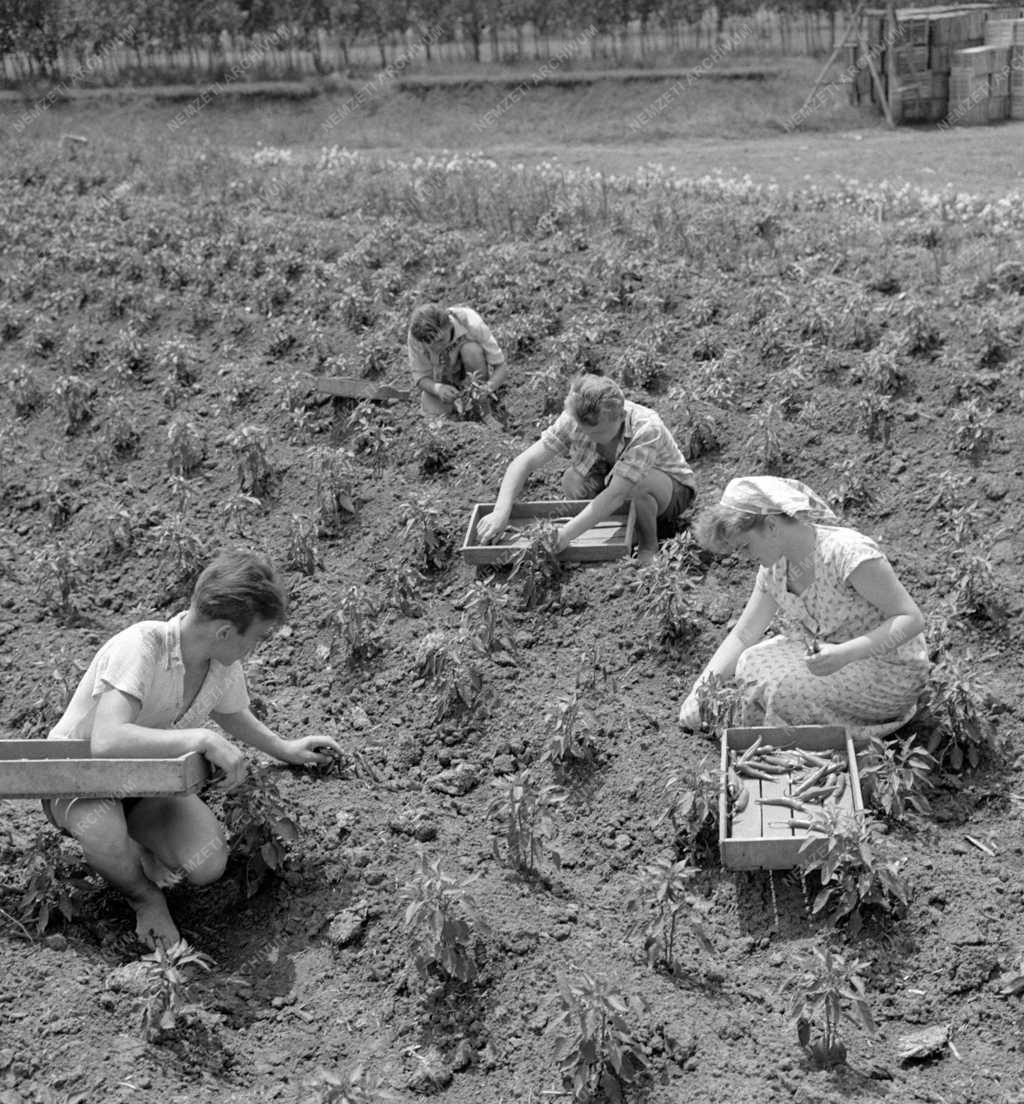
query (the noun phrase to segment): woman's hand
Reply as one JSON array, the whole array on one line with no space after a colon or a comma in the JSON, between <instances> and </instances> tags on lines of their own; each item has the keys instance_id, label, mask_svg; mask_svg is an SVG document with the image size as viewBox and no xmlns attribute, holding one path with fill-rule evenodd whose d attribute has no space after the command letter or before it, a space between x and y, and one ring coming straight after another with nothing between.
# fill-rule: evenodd
<instances>
[{"instance_id":1,"label":"woman's hand","mask_svg":"<svg viewBox=\"0 0 1024 1104\"><path fill-rule=\"evenodd\" d=\"M679 723L682 728L689 731L698 731L700 726L700 712L699 703L696 694L691 692L681 705L679 712Z\"/></svg>"},{"instance_id":2,"label":"woman's hand","mask_svg":"<svg viewBox=\"0 0 1024 1104\"><path fill-rule=\"evenodd\" d=\"M291 741L287 741L281 755L282 760L295 765L304 766L322 765L329 762L331 758L330 748L335 754L343 755L343 749L334 739L324 736L310 736Z\"/></svg>"},{"instance_id":3,"label":"woman's hand","mask_svg":"<svg viewBox=\"0 0 1024 1104\"><path fill-rule=\"evenodd\" d=\"M846 645L840 644L821 643L817 652L806 654L806 664L809 672L819 677L834 674L852 662L855 657L850 655Z\"/></svg>"}]
</instances>

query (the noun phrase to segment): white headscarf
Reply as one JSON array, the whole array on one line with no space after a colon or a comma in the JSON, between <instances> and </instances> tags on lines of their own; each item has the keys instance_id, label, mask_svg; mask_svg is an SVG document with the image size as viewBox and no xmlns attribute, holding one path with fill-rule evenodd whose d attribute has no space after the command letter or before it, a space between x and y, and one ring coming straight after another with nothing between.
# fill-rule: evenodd
<instances>
[{"instance_id":1,"label":"white headscarf","mask_svg":"<svg viewBox=\"0 0 1024 1104\"><path fill-rule=\"evenodd\" d=\"M839 519L820 496L803 483L797 480L773 476L736 477L727 484L719 504L743 513L761 516L772 514L782 514L792 517L802 514L810 514L810 519L832 525L839 525Z\"/></svg>"}]
</instances>

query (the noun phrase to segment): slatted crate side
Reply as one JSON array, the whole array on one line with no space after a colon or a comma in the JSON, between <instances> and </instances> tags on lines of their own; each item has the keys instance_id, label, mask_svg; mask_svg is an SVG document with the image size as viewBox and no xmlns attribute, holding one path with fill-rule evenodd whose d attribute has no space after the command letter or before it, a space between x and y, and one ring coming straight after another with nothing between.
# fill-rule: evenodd
<instances>
[{"instance_id":1,"label":"slatted crate side","mask_svg":"<svg viewBox=\"0 0 1024 1104\"><path fill-rule=\"evenodd\" d=\"M0 798L105 797L151 796L173 794L179 795L197 792L210 777L209 765L201 754L194 752L176 758L158 759L138 759L70 758L65 755L4 760L0 769ZM37 741L41 743L60 744L66 741Z\"/></svg>"},{"instance_id":2,"label":"slatted crate side","mask_svg":"<svg viewBox=\"0 0 1024 1104\"><path fill-rule=\"evenodd\" d=\"M86 740L28 740L13 739L0 741L0 771L4 762L26 760L87 759L91 758L91 743Z\"/></svg>"}]
</instances>

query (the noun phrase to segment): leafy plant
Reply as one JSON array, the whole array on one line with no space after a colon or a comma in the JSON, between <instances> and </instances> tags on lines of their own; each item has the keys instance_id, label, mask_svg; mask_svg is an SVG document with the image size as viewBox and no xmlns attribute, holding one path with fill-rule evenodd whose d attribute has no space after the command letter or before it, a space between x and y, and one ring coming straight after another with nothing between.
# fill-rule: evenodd
<instances>
[{"instance_id":1,"label":"leafy plant","mask_svg":"<svg viewBox=\"0 0 1024 1104\"><path fill-rule=\"evenodd\" d=\"M594 737L601 730L596 710L585 702L578 674L576 685L571 693L557 697L554 710L545 713L544 720L546 735L540 759L561 768L571 763L591 762L596 758L597 746Z\"/></svg>"},{"instance_id":2,"label":"leafy plant","mask_svg":"<svg viewBox=\"0 0 1024 1104\"><path fill-rule=\"evenodd\" d=\"M782 442L781 429L783 422L783 415L778 403L768 402L763 409L754 419L750 445L756 467L759 471L770 473L780 471L785 463L785 454Z\"/></svg>"},{"instance_id":3,"label":"leafy plant","mask_svg":"<svg viewBox=\"0 0 1024 1104\"><path fill-rule=\"evenodd\" d=\"M677 958L677 936L680 923L685 922L700 948L709 956L713 956L714 950L703 924L698 915L699 907L698 899L688 891L688 884L696 872L685 859L677 861L661 856L640 872L626 901L626 911L633 916L626 930L627 939L638 933L642 936L645 957L652 968L664 967L671 973L679 972L680 964Z\"/></svg>"},{"instance_id":4,"label":"leafy plant","mask_svg":"<svg viewBox=\"0 0 1024 1104\"><path fill-rule=\"evenodd\" d=\"M22 366L10 369L6 374L4 382L15 413L19 417L27 417L42 405L45 398L45 390L37 375L27 368Z\"/></svg>"},{"instance_id":5,"label":"leafy plant","mask_svg":"<svg viewBox=\"0 0 1024 1104\"><path fill-rule=\"evenodd\" d=\"M351 434L350 440L353 454L361 461L367 464L375 476L379 477L383 472L394 440L398 433L397 427L393 425L373 402L365 401L355 407L347 422L347 428Z\"/></svg>"},{"instance_id":6,"label":"leafy plant","mask_svg":"<svg viewBox=\"0 0 1024 1104\"><path fill-rule=\"evenodd\" d=\"M320 448L314 451L313 458L316 486L317 515L321 530L326 533L336 533L344 522L354 517L357 511L354 487L354 471L350 454L342 450Z\"/></svg>"},{"instance_id":7,"label":"leafy plant","mask_svg":"<svg viewBox=\"0 0 1024 1104\"><path fill-rule=\"evenodd\" d=\"M162 343L155 354L155 368L157 374L164 382L183 387L192 386L199 378L200 372L198 354L195 346L179 339L172 339Z\"/></svg>"},{"instance_id":8,"label":"leafy plant","mask_svg":"<svg viewBox=\"0 0 1024 1104\"><path fill-rule=\"evenodd\" d=\"M60 837L51 832L41 832L24 856L28 874L28 879L18 903L18 917L22 923L34 929L37 935L45 933L52 919L59 914L68 923L79 914L81 893L91 888L88 882L70 876L63 858Z\"/></svg>"},{"instance_id":9,"label":"leafy plant","mask_svg":"<svg viewBox=\"0 0 1024 1104\"><path fill-rule=\"evenodd\" d=\"M931 667L927 692L928 709L937 723L929 738L927 748L940 767L947 766L954 771L977 768L984 760L998 757L1000 746L987 695L977 682L969 653L961 659L947 652Z\"/></svg>"},{"instance_id":10,"label":"leafy plant","mask_svg":"<svg viewBox=\"0 0 1024 1104\"><path fill-rule=\"evenodd\" d=\"M637 1087L648 1073L649 1067L643 1042L633 1021L645 1009L637 998L627 998L606 979L581 970L576 981L569 981L563 976L558 977L557 1017L551 1029L555 1040L555 1058L561 1073L563 1086L578 1104L604 1099L615 1104L621 1104L627 1091Z\"/></svg>"},{"instance_id":11,"label":"leafy plant","mask_svg":"<svg viewBox=\"0 0 1024 1104\"><path fill-rule=\"evenodd\" d=\"M712 672L697 687L696 692L699 714L699 728L701 732L719 739L726 728L733 726L743 720L744 702L742 687L735 679L725 679Z\"/></svg>"},{"instance_id":12,"label":"leafy plant","mask_svg":"<svg viewBox=\"0 0 1024 1104\"><path fill-rule=\"evenodd\" d=\"M339 640L344 642L347 661L351 666L364 661L379 653L382 646L377 627L380 608L361 587L353 584L346 591L330 620L332 635L330 650L332 654Z\"/></svg>"},{"instance_id":13,"label":"leafy plant","mask_svg":"<svg viewBox=\"0 0 1024 1104\"><path fill-rule=\"evenodd\" d=\"M494 821L503 838L506 862L523 872L539 874L543 857L549 858L557 870L561 867L560 853L552 846L558 835L551 813L566 799L565 791L554 785L538 785L530 771L524 770L516 774L492 780L492 786L497 790L487 806L487 817ZM502 861L500 840L496 837L493 846L495 857Z\"/></svg>"},{"instance_id":14,"label":"leafy plant","mask_svg":"<svg viewBox=\"0 0 1024 1104\"><path fill-rule=\"evenodd\" d=\"M110 455L116 458L128 458L137 453L141 440L141 435L127 412L125 406L119 399L111 398L104 407L101 432L103 442Z\"/></svg>"},{"instance_id":15,"label":"leafy plant","mask_svg":"<svg viewBox=\"0 0 1024 1104\"><path fill-rule=\"evenodd\" d=\"M866 353L863 373L863 377L866 384L871 387L874 393L881 396L889 396L896 395L906 383L906 375L899 366L895 357L891 352L878 348Z\"/></svg>"},{"instance_id":16,"label":"leafy plant","mask_svg":"<svg viewBox=\"0 0 1024 1104\"><path fill-rule=\"evenodd\" d=\"M153 529L157 554L161 565L172 569L178 580L188 580L197 575L209 557L209 551L205 543L196 533L183 515L176 513Z\"/></svg>"},{"instance_id":17,"label":"leafy plant","mask_svg":"<svg viewBox=\"0 0 1024 1104\"><path fill-rule=\"evenodd\" d=\"M1000 587L996 582L993 565L990 557L962 546L954 552L951 559L950 581L954 612L958 615L976 620L1002 623L1007 618L1007 611Z\"/></svg>"},{"instance_id":18,"label":"leafy plant","mask_svg":"<svg viewBox=\"0 0 1024 1104\"><path fill-rule=\"evenodd\" d=\"M559 592L566 570L557 547L557 529L552 523L540 522L526 530L526 544L513 557L508 581L510 586L517 586L524 609L531 609Z\"/></svg>"},{"instance_id":19,"label":"leafy plant","mask_svg":"<svg viewBox=\"0 0 1024 1104\"><path fill-rule=\"evenodd\" d=\"M462 612L460 633L476 643L482 652L491 652L499 649L511 653L515 648L506 633L502 632L502 621L509 602L507 587L485 580L477 579L472 582L460 601Z\"/></svg>"},{"instance_id":20,"label":"leafy plant","mask_svg":"<svg viewBox=\"0 0 1024 1104\"><path fill-rule=\"evenodd\" d=\"M123 506L118 506L107 513L103 520L103 524L105 535L105 547L108 555L123 555L134 547L137 536L134 520L129 509Z\"/></svg>"},{"instance_id":21,"label":"leafy plant","mask_svg":"<svg viewBox=\"0 0 1024 1104\"><path fill-rule=\"evenodd\" d=\"M206 447L202 433L195 423L187 419L178 417L174 419L168 427L167 436L169 449L168 454L168 469L172 474L187 478L196 471L206 456Z\"/></svg>"},{"instance_id":22,"label":"leafy plant","mask_svg":"<svg viewBox=\"0 0 1024 1104\"><path fill-rule=\"evenodd\" d=\"M241 860L244 865L244 883L247 897L254 896L268 872L277 872L282 868L290 847L299 839L299 826L292 807L284 800L274 776L274 768L264 763L250 768L242 780L225 794L222 811L232 857Z\"/></svg>"},{"instance_id":23,"label":"leafy plant","mask_svg":"<svg viewBox=\"0 0 1024 1104\"><path fill-rule=\"evenodd\" d=\"M954 451L968 457L971 461L977 463L989 453L994 436L992 421L995 412L991 409L982 409L976 399L972 398L953 411L953 432L952 443Z\"/></svg>"},{"instance_id":24,"label":"leafy plant","mask_svg":"<svg viewBox=\"0 0 1024 1104\"><path fill-rule=\"evenodd\" d=\"M494 396L487 383L472 377L467 377L455 397L453 408L456 417L464 421L483 421L493 416Z\"/></svg>"},{"instance_id":25,"label":"leafy plant","mask_svg":"<svg viewBox=\"0 0 1024 1104\"><path fill-rule=\"evenodd\" d=\"M380 1078L367 1072L364 1066L358 1065L344 1075L323 1069L318 1070L316 1075L303 1084L310 1091L310 1095L303 1095L302 1104L398 1104L400 1097L385 1087L385 1082Z\"/></svg>"},{"instance_id":26,"label":"leafy plant","mask_svg":"<svg viewBox=\"0 0 1024 1104\"><path fill-rule=\"evenodd\" d=\"M115 334L112 340L107 363L108 370L118 379L142 375L150 365L150 352L139 334L132 327L122 327Z\"/></svg>"},{"instance_id":27,"label":"leafy plant","mask_svg":"<svg viewBox=\"0 0 1024 1104\"><path fill-rule=\"evenodd\" d=\"M400 889L400 898L406 902L403 925L409 938L412 961L424 982L437 977L471 983L478 977L478 945L491 933L468 889L476 879L476 874L460 883L442 870L440 859L431 861L419 850L417 868L410 881Z\"/></svg>"},{"instance_id":28,"label":"leafy plant","mask_svg":"<svg viewBox=\"0 0 1024 1104\"><path fill-rule=\"evenodd\" d=\"M881 441L884 446L890 447L894 420L893 404L889 395L880 395L874 392L869 392L862 397L857 407L863 431L869 441Z\"/></svg>"},{"instance_id":29,"label":"leafy plant","mask_svg":"<svg viewBox=\"0 0 1024 1104\"><path fill-rule=\"evenodd\" d=\"M688 599L698 581L686 571L694 565L693 554L684 537L676 537L662 543L659 553L652 563L637 575L633 588L636 599L636 610L640 618L647 626L652 639L661 647L674 648L688 644L698 638L703 628L702 619L696 617Z\"/></svg>"},{"instance_id":30,"label":"leafy plant","mask_svg":"<svg viewBox=\"0 0 1024 1104\"><path fill-rule=\"evenodd\" d=\"M841 515L851 510L863 510L872 504L874 497L864 459L846 459L840 463L835 482L835 490L828 495L828 501Z\"/></svg>"},{"instance_id":31,"label":"leafy plant","mask_svg":"<svg viewBox=\"0 0 1024 1104\"><path fill-rule=\"evenodd\" d=\"M936 763L932 755L916 744L914 735L901 740L889 741L874 735L860 757L860 776L865 797L891 821L905 820L908 810L923 815L930 814L930 805L924 793L934 785L931 775Z\"/></svg>"},{"instance_id":32,"label":"leafy plant","mask_svg":"<svg viewBox=\"0 0 1024 1104\"><path fill-rule=\"evenodd\" d=\"M424 500L413 502L404 502L399 505L400 516L405 526L403 534L403 557L414 569L428 573L442 570L447 566L453 541L450 534L446 533L437 510Z\"/></svg>"},{"instance_id":33,"label":"leafy plant","mask_svg":"<svg viewBox=\"0 0 1024 1104\"><path fill-rule=\"evenodd\" d=\"M867 999L863 977L867 964L856 960L849 961L829 948L813 947L811 956L803 960L798 970L785 984L784 989L793 992L789 1010L789 1021L796 1027L800 1044L819 1066L826 1067L845 1063L847 1054L841 1031L844 1021L875 1035L877 1030ZM812 1033L816 1027L820 1037L812 1042Z\"/></svg>"},{"instance_id":34,"label":"leafy plant","mask_svg":"<svg viewBox=\"0 0 1024 1104\"><path fill-rule=\"evenodd\" d=\"M403 616L408 617L419 616L423 611L423 598L422 589L425 579L421 572L407 564L400 563L392 566L387 572L384 582L384 602L387 607L395 610Z\"/></svg>"},{"instance_id":35,"label":"leafy plant","mask_svg":"<svg viewBox=\"0 0 1024 1104\"><path fill-rule=\"evenodd\" d=\"M192 948L185 940L180 940L168 947L158 940L155 952L141 961L140 966L143 976L144 991L142 995L142 1025L147 1042L156 1042L179 1027L199 1019L200 1006L188 1000L188 971L196 969L208 971L214 963L209 956Z\"/></svg>"},{"instance_id":36,"label":"leafy plant","mask_svg":"<svg viewBox=\"0 0 1024 1104\"><path fill-rule=\"evenodd\" d=\"M479 661L479 651L472 641L461 635L441 630L433 630L421 640L417 650L416 664L420 677L434 686L435 722L455 718L467 723L485 713L487 702L483 673Z\"/></svg>"},{"instance_id":37,"label":"leafy plant","mask_svg":"<svg viewBox=\"0 0 1024 1104\"><path fill-rule=\"evenodd\" d=\"M426 421L421 428L419 437L413 450L413 456L421 475L427 477L442 474L451 470L455 455L455 450L451 442L447 440Z\"/></svg>"},{"instance_id":38,"label":"leafy plant","mask_svg":"<svg viewBox=\"0 0 1024 1104\"><path fill-rule=\"evenodd\" d=\"M316 528L308 519L292 513L289 520L288 540L285 556L285 567L298 571L307 576L312 576L315 572L320 560L319 548L317 540Z\"/></svg>"},{"instance_id":39,"label":"leafy plant","mask_svg":"<svg viewBox=\"0 0 1024 1104\"><path fill-rule=\"evenodd\" d=\"M718 771L713 772L702 764L695 772L671 775L665 785L669 798L668 806L656 824L669 820L675 830L675 847L680 857L690 858L697 862L710 857L717 849L718 792L719 788Z\"/></svg>"},{"instance_id":40,"label":"leafy plant","mask_svg":"<svg viewBox=\"0 0 1024 1104\"><path fill-rule=\"evenodd\" d=\"M65 620L72 620L78 612L73 599L74 592L78 589L82 576L82 563L77 554L65 545L43 549L35 555L34 566L35 592L45 609L55 613Z\"/></svg>"},{"instance_id":41,"label":"leafy plant","mask_svg":"<svg viewBox=\"0 0 1024 1104\"><path fill-rule=\"evenodd\" d=\"M65 433L72 436L91 420L96 389L94 385L80 376L72 374L66 374L58 377L54 382L51 393L54 405L59 415L63 416Z\"/></svg>"},{"instance_id":42,"label":"leafy plant","mask_svg":"<svg viewBox=\"0 0 1024 1104\"><path fill-rule=\"evenodd\" d=\"M901 874L898 863L883 863L875 858L866 815L827 805L810 820L807 838L799 850L799 864L805 875L816 874L820 882L820 889L811 906L812 915L827 914L834 924L847 920L850 936L855 936L862 926L865 912L870 909L889 916L903 915L909 901L909 886Z\"/></svg>"},{"instance_id":43,"label":"leafy plant","mask_svg":"<svg viewBox=\"0 0 1024 1104\"><path fill-rule=\"evenodd\" d=\"M255 425L245 425L229 435L227 443L233 454L240 487L243 492L257 496L265 495L270 489L277 474L269 459L270 436L264 427Z\"/></svg>"},{"instance_id":44,"label":"leafy plant","mask_svg":"<svg viewBox=\"0 0 1024 1104\"><path fill-rule=\"evenodd\" d=\"M225 533L233 533L241 538L246 536L249 522L258 515L264 506L259 498L245 493L239 493L226 498L220 508L223 519L223 528Z\"/></svg>"}]
</instances>

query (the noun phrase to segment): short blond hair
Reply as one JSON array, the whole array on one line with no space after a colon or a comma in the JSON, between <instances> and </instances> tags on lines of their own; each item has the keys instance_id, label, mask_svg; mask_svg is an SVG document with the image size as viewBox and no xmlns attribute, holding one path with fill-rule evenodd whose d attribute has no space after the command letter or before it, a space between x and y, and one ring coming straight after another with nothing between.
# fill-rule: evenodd
<instances>
[{"instance_id":1,"label":"short blond hair","mask_svg":"<svg viewBox=\"0 0 1024 1104\"><path fill-rule=\"evenodd\" d=\"M616 382L610 378L588 373L577 376L573 379L563 408L581 424L589 426L597 425L603 417L621 417L624 410L625 396Z\"/></svg>"}]
</instances>

